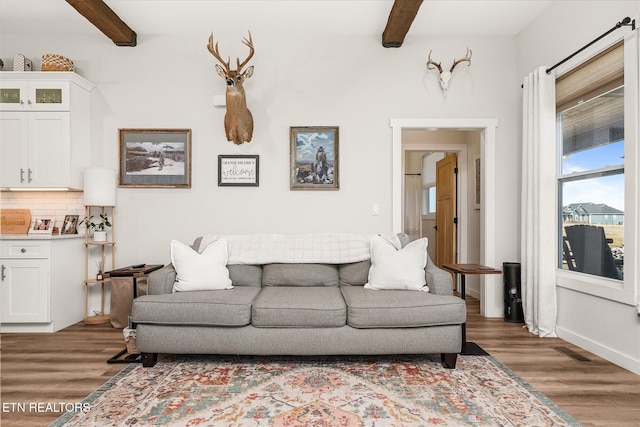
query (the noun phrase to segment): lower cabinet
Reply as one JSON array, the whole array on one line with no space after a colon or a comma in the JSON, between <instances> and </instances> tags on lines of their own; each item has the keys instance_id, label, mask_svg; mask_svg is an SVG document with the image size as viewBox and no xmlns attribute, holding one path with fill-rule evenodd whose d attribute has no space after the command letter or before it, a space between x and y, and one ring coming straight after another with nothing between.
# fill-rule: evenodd
<instances>
[{"instance_id":1,"label":"lower cabinet","mask_svg":"<svg viewBox=\"0 0 640 427\"><path fill-rule=\"evenodd\" d=\"M50 322L49 301L48 259L2 259L2 323L29 323L33 322L42 323Z\"/></svg>"},{"instance_id":2,"label":"lower cabinet","mask_svg":"<svg viewBox=\"0 0 640 427\"><path fill-rule=\"evenodd\" d=\"M0 332L55 332L82 320L84 303L82 290L83 276L82 263L83 247L81 238L75 236L68 238L49 237L44 239L29 238L4 240L0 242L0 293L1 299L0 324Z\"/></svg>"}]
</instances>

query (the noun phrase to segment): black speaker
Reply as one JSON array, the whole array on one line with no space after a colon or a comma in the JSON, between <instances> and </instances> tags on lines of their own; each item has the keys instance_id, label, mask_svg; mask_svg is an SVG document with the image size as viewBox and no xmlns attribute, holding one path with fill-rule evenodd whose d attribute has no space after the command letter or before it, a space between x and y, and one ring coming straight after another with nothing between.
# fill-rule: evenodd
<instances>
[{"instance_id":1,"label":"black speaker","mask_svg":"<svg viewBox=\"0 0 640 427\"><path fill-rule=\"evenodd\" d=\"M524 323L524 317L521 292L521 264L512 262L503 262L503 269L504 297L504 320L513 323Z\"/></svg>"}]
</instances>

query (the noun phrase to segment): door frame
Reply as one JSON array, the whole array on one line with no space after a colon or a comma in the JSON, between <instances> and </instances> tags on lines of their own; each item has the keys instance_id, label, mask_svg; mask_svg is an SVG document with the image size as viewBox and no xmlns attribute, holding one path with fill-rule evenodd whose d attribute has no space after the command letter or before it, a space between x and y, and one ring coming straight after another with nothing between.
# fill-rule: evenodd
<instances>
[{"instance_id":1,"label":"door frame","mask_svg":"<svg viewBox=\"0 0 640 427\"><path fill-rule=\"evenodd\" d=\"M481 135L480 148L480 157L482 176L480 194L481 198L480 225L480 263L487 265L494 266L496 259L496 227L495 220L496 214L495 197L496 137L497 119L390 119L390 126L392 130L392 230L397 233L402 232L403 162L402 129L439 129L480 130ZM499 275L480 275L480 314L486 317L503 317L502 285ZM466 244L459 247L459 262L466 262ZM459 209L467 209L466 205L461 205ZM459 236L463 235L463 230L459 229ZM427 146L415 146L423 149ZM460 182L466 182L460 177ZM429 145L429 149L435 146ZM464 254L461 247L464 246Z\"/></svg>"}]
</instances>

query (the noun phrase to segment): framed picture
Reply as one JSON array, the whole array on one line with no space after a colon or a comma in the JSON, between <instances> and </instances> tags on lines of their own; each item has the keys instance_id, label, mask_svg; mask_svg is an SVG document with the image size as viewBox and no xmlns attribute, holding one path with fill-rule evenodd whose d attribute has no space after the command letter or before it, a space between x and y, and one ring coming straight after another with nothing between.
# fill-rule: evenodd
<instances>
[{"instance_id":1,"label":"framed picture","mask_svg":"<svg viewBox=\"0 0 640 427\"><path fill-rule=\"evenodd\" d=\"M66 215L64 219L62 227L60 231L60 235L71 234L78 234L77 227L78 223L79 215Z\"/></svg>"},{"instance_id":2,"label":"framed picture","mask_svg":"<svg viewBox=\"0 0 640 427\"><path fill-rule=\"evenodd\" d=\"M119 129L119 157L120 161L119 180L119 187L153 187L176 188L191 188L191 129Z\"/></svg>"},{"instance_id":3,"label":"framed picture","mask_svg":"<svg viewBox=\"0 0 640 427\"><path fill-rule=\"evenodd\" d=\"M339 190L339 129L336 125L331 127L290 127L290 149L291 153L290 178L290 190Z\"/></svg>"},{"instance_id":4,"label":"framed picture","mask_svg":"<svg viewBox=\"0 0 640 427\"><path fill-rule=\"evenodd\" d=\"M218 186L259 186L259 155L218 155Z\"/></svg>"},{"instance_id":5,"label":"framed picture","mask_svg":"<svg viewBox=\"0 0 640 427\"><path fill-rule=\"evenodd\" d=\"M479 210L481 206L481 180L480 182L481 175L481 171L480 167L481 163L480 160L480 156L474 156L473 160L475 189L474 194L474 209Z\"/></svg>"},{"instance_id":6,"label":"framed picture","mask_svg":"<svg viewBox=\"0 0 640 427\"><path fill-rule=\"evenodd\" d=\"M35 218L29 231L29 234L53 234L54 222L53 218L44 218Z\"/></svg>"}]
</instances>

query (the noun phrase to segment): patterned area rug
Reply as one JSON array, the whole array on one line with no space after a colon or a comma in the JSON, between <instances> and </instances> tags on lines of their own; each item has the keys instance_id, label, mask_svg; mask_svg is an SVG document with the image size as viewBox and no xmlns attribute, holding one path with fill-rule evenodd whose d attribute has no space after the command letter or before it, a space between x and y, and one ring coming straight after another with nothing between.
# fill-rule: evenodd
<instances>
[{"instance_id":1,"label":"patterned area rug","mask_svg":"<svg viewBox=\"0 0 640 427\"><path fill-rule=\"evenodd\" d=\"M348 357L297 358L198 356L174 356L161 359L154 368L146 368L133 363L85 400L89 411L62 415L52 426L144 426L157 425L180 426L315 426L337 427L342 426L419 426L436 425L459 426L578 426L578 422L490 356L459 356L456 370L443 369L435 356Z\"/></svg>"}]
</instances>

